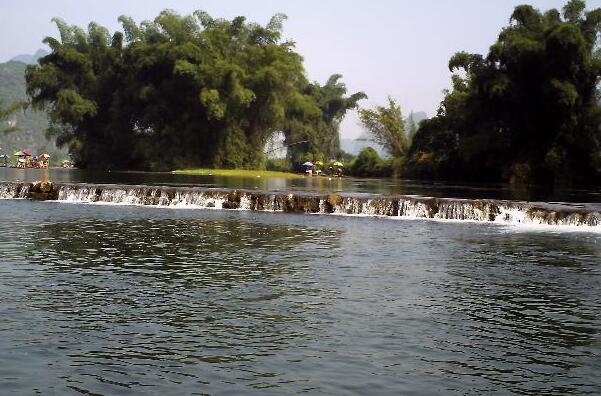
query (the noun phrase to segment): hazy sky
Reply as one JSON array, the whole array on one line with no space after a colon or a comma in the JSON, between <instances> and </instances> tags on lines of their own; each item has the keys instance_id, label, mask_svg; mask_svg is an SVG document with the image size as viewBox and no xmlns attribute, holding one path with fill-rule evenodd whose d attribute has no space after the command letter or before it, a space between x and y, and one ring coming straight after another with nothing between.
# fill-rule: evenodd
<instances>
[{"instance_id":1,"label":"hazy sky","mask_svg":"<svg viewBox=\"0 0 601 396\"><path fill-rule=\"evenodd\" d=\"M0 0L0 62L22 53L32 53L43 47L41 40L48 35L56 36L57 32L50 20L53 16L60 16L69 23L86 26L92 19L113 31L119 28L117 17L123 14L131 16L137 21L154 18L162 9L171 8L184 15L201 8L215 17L231 18L242 14L255 22L266 23L274 13L283 12L290 17L284 26L284 36L296 42L298 52L304 56L306 69L309 79L324 82L330 74L341 73L350 92L361 90L368 94L370 100L362 102L363 107L385 102L387 95L396 97L407 115L410 110L425 111L430 115L435 112L442 97L441 91L449 86L448 59L458 50L485 53L502 28L506 24L515 5L527 3L540 9L561 8L567 0L378 0L365 1L345 0L142 0L138 1L124 0ZM350 114L342 125L343 137L356 137L362 132L355 114ZM601 0L587 0L588 8L601 7Z\"/></svg>"}]
</instances>

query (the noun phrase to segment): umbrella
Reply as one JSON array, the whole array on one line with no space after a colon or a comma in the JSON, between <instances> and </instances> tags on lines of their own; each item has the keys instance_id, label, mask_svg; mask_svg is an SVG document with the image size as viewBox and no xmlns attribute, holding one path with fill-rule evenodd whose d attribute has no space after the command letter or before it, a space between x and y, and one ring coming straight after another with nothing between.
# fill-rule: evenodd
<instances>
[{"instance_id":1,"label":"umbrella","mask_svg":"<svg viewBox=\"0 0 601 396\"><path fill-rule=\"evenodd\" d=\"M30 152L29 154L28 150L24 150L22 152L24 157L25 156L30 156Z\"/></svg>"},{"instance_id":2,"label":"umbrella","mask_svg":"<svg viewBox=\"0 0 601 396\"><path fill-rule=\"evenodd\" d=\"M323 162L321 161L316 161L315 164L317 166L323 166Z\"/></svg>"},{"instance_id":3,"label":"umbrella","mask_svg":"<svg viewBox=\"0 0 601 396\"><path fill-rule=\"evenodd\" d=\"M338 167L344 167L344 165L340 162L337 161L335 162L331 165Z\"/></svg>"},{"instance_id":4,"label":"umbrella","mask_svg":"<svg viewBox=\"0 0 601 396\"><path fill-rule=\"evenodd\" d=\"M9 158L8 155L4 154L2 154L1 156L0 154L0 158L3 159L7 159Z\"/></svg>"},{"instance_id":5,"label":"umbrella","mask_svg":"<svg viewBox=\"0 0 601 396\"><path fill-rule=\"evenodd\" d=\"M49 155L45 153L39 155L40 158L44 158L45 159L50 158L50 155Z\"/></svg>"},{"instance_id":6,"label":"umbrella","mask_svg":"<svg viewBox=\"0 0 601 396\"><path fill-rule=\"evenodd\" d=\"M305 167L311 167L315 165L311 162L308 161L304 163L301 165Z\"/></svg>"},{"instance_id":7,"label":"umbrella","mask_svg":"<svg viewBox=\"0 0 601 396\"><path fill-rule=\"evenodd\" d=\"M23 151L17 151L12 155L17 156L24 156L24 155Z\"/></svg>"}]
</instances>

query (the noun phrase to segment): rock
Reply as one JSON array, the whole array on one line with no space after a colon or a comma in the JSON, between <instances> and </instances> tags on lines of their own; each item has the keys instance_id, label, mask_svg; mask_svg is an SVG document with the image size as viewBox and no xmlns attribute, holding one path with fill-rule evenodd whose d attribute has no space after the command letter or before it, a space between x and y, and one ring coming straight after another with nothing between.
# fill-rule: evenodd
<instances>
[{"instance_id":1,"label":"rock","mask_svg":"<svg viewBox=\"0 0 601 396\"><path fill-rule=\"evenodd\" d=\"M227 199L230 202L239 204L241 201L241 196L239 192L237 191L233 191L229 193L228 192Z\"/></svg>"},{"instance_id":2,"label":"rock","mask_svg":"<svg viewBox=\"0 0 601 396\"><path fill-rule=\"evenodd\" d=\"M49 196L49 194L48 193L36 192L32 191L30 194L30 198L33 200L42 201L48 200Z\"/></svg>"},{"instance_id":3,"label":"rock","mask_svg":"<svg viewBox=\"0 0 601 396\"><path fill-rule=\"evenodd\" d=\"M342 202L342 198L339 195L335 194L329 194L327 198L327 203L332 206L335 206L341 203Z\"/></svg>"},{"instance_id":4,"label":"rock","mask_svg":"<svg viewBox=\"0 0 601 396\"><path fill-rule=\"evenodd\" d=\"M45 181L40 183L40 187L39 188L42 193L50 193L53 189L53 183L51 182Z\"/></svg>"},{"instance_id":5,"label":"rock","mask_svg":"<svg viewBox=\"0 0 601 396\"><path fill-rule=\"evenodd\" d=\"M339 195L335 194L329 194L327 198L324 203L324 209L326 213L334 213L335 209L335 207L341 203L342 203L342 199Z\"/></svg>"},{"instance_id":6,"label":"rock","mask_svg":"<svg viewBox=\"0 0 601 396\"><path fill-rule=\"evenodd\" d=\"M33 200L54 200L58 199L58 189L55 189L53 183L48 181L37 181L32 184L31 190L30 188L29 198Z\"/></svg>"},{"instance_id":7,"label":"rock","mask_svg":"<svg viewBox=\"0 0 601 396\"><path fill-rule=\"evenodd\" d=\"M239 209L241 200L241 196L240 192L236 191L232 191L227 194L227 201L223 202L222 207L224 209Z\"/></svg>"},{"instance_id":8,"label":"rock","mask_svg":"<svg viewBox=\"0 0 601 396\"><path fill-rule=\"evenodd\" d=\"M43 193L48 193L52 191L53 187L53 186L52 182L44 181L37 181L32 184L31 190L32 192Z\"/></svg>"},{"instance_id":9,"label":"rock","mask_svg":"<svg viewBox=\"0 0 601 396\"><path fill-rule=\"evenodd\" d=\"M225 209L238 209L239 207L239 203L236 202L226 201L224 203L223 201L222 208Z\"/></svg>"},{"instance_id":10,"label":"rock","mask_svg":"<svg viewBox=\"0 0 601 396\"><path fill-rule=\"evenodd\" d=\"M282 197L283 203L283 211L290 213L318 213L320 210L320 197L310 196L289 194Z\"/></svg>"}]
</instances>

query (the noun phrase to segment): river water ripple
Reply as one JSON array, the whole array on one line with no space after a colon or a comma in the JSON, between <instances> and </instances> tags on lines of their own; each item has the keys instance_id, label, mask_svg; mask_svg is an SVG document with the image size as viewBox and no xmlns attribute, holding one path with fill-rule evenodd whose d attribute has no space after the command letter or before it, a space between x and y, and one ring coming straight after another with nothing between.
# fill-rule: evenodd
<instances>
[{"instance_id":1,"label":"river water ripple","mask_svg":"<svg viewBox=\"0 0 601 396\"><path fill-rule=\"evenodd\" d=\"M523 230L495 225L208 210L185 210L0 200L0 381L2 394L265 394L468 394L564 395L601 393L601 234Z\"/></svg>"}]
</instances>

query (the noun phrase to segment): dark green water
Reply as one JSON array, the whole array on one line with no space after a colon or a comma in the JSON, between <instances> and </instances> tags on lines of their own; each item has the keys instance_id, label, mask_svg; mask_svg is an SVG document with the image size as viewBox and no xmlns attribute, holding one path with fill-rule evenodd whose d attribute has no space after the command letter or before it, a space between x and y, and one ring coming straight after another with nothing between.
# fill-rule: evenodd
<instances>
[{"instance_id":1,"label":"dark green water","mask_svg":"<svg viewBox=\"0 0 601 396\"><path fill-rule=\"evenodd\" d=\"M0 203L0 394L154 394L371 394L457 395L474 394L564 395L601 393L601 234L532 230L497 225L209 210L186 210L5 200Z\"/></svg>"},{"instance_id":2,"label":"dark green water","mask_svg":"<svg viewBox=\"0 0 601 396\"><path fill-rule=\"evenodd\" d=\"M218 187L282 191L293 190L297 191L338 192L342 191L347 192L392 195L418 195L444 198L497 199L555 202L572 202L601 203L601 188L556 190L551 192L543 188L519 188L501 184L476 184L438 183L396 179L342 178L319 177L294 179L280 178L259 178L180 175L167 173L129 172L115 172L58 168L42 170L33 169L0 168L0 181L18 181L33 182L37 180L49 180L57 182L115 184L177 185L182 186Z\"/></svg>"}]
</instances>

